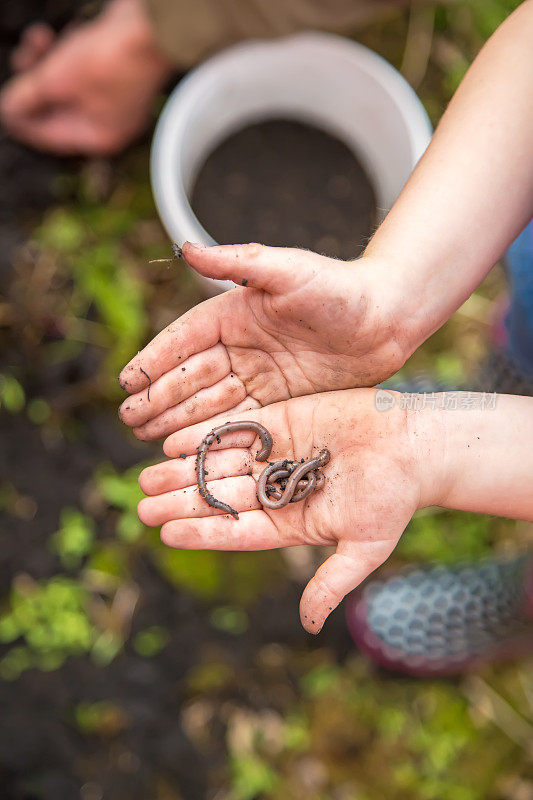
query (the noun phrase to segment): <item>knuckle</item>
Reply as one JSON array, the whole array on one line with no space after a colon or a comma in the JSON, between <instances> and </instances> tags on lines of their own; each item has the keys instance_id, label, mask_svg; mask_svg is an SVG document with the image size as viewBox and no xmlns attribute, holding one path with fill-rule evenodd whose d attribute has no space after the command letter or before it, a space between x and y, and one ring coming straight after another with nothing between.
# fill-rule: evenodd
<instances>
[{"instance_id":1,"label":"knuckle","mask_svg":"<svg viewBox=\"0 0 533 800\"><path fill-rule=\"evenodd\" d=\"M245 258L252 260L256 259L263 253L264 247L261 243L252 242L243 246Z\"/></svg>"},{"instance_id":2,"label":"knuckle","mask_svg":"<svg viewBox=\"0 0 533 800\"><path fill-rule=\"evenodd\" d=\"M225 393L227 397L233 400L244 399L246 393L243 386L238 382L230 380L227 385Z\"/></svg>"},{"instance_id":3,"label":"knuckle","mask_svg":"<svg viewBox=\"0 0 533 800\"><path fill-rule=\"evenodd\" d=\"M151 438L150 429L151 427L150 422L140 426L134 429L134 434L138 440L148 442Z\"/></svg>"},{"instance_id":4,"label":"knuckle","mask_svg":"<svg viewBox=\"0 0 533 800\"><path fill-rule=\"evenodd\" d=\"M198 408L199 401L195 396L184 401L183 406L183 410L186 417L193 416L196 412Z\"/></svg>"}]
</instances>

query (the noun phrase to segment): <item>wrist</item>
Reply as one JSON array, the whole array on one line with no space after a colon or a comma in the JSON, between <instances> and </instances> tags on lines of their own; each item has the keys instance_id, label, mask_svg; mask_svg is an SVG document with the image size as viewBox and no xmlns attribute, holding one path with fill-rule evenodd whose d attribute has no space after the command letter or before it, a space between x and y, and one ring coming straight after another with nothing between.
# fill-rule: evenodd
<instances>
[{"instance_id":1,"label":"wrist","mask_svg":"<svg viewBox=\"0 0 533 800\"><path fill-rule=\"evenodd\" d=\"M116 45L121 51L124 58L143 58L146 62L147 67L157 79L163 82L170 75L174 68L172 63L164 54L159 46L150 18L141 0L112 0L104 9L98 19L108 33L110 28L114 28Z\"/></svg>"},{"instance_id":2,"label":"wrist","mask_svg":"<svg viewBox=\"0 0 533 800\"><path fill-rule=\"evenodd\" d=\"M454 415L439 407L442 394L403 396L406 409L406 421L414 462L417 466L420 491L419 509L430 506L447 506L447 501L456 479L456 463L453 457L453 449L450 445L450 437L453 438L453 432L450 428L454 421ZM423 398L430 398L429 405ZM413 402L409 402L412 396Z\"/></svg>"},{"instance_id":3,"label":"wrist","mask_svg":"<svg viewBox=\"0 0 533 800\"><path fill-rule=\"evenodd\" d=\"M375 263L377 279L388 284L388 291L394 301L395 312L401 322L402 336L408 357L430 336L441 327L472 293L492 266L494 261L474 264L467 246L456 237L452 245L445 249L437 247L431 237L420 234L414 239L403 222L394 219L394 208L378 230L366 249L363 257Z\"/></svg>"},{"instance_id":4,"label":"wrist","mask_svg":"<svg viewBox=\"0 0 533 800\"><path fill-rule=\"evenodd\" d=\"M416 291L409 286L409 278L398 263L375 254L366 252L358 263L361 267L362 292L365 299L369 315L376 315L371 327L383 337L383 346L388 342L395 355L395 364L388 377L398 371L413 353L427 337L421 325L413 323L421 301L416 297Z\"/></svg>"}]
</instances>

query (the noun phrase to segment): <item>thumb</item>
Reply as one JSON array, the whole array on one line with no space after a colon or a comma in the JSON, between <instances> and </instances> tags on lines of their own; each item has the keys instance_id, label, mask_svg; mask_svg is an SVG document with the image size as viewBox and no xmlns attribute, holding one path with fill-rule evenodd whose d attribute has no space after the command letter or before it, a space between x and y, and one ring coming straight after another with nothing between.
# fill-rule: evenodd
<instances>
[{"instance_id":1,"label":"thumb","mask_svg":"<svg viewBox=\"0 0 533 800\"><path fill-rule=\"evenodd\" d=\"M237 284L280 294L294 289L307 282L325 266L330 259L312 252L293 248L271 247L254 243L250 244L205 246L186 242L182 249L183 255L188 264L203 276L224 280L232 280Z\"/></svg>"},{"instance_id":2,"label":"thumb","mask_svg":"<svg viewBox=\"0 0 533 800\"><path fill-rule=\"evenodd\" d=\"M319 633L326 619L348 593L354 589L372 572L385 561L396 544L397 538L392 541L353 543L338 546L336 553L329 557L319 568L304 590L300 603L300 616L303 627L307 632L315 634Z\"/></svg>"}]
</instances>

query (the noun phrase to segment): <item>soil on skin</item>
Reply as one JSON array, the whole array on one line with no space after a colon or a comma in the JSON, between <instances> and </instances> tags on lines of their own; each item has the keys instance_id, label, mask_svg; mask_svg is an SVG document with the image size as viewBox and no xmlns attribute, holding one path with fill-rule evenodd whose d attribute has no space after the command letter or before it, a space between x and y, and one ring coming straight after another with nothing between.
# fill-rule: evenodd
<instances>
[{"instance_id":1,"label":"soil on skin","mask_svg":"<svg viewBox=\"0 0 533 800\"><path fill-rule=\"evenodd\" d=\"M350 259L359 256L371 236L376 223L376 202L373 187L362 165L344 143L317 128L297 122L279 119L253 124L231 135L211 153L199 171L191 196L191 206L204 227L217 242L224 244L255 241L270 245L302 247L337 258Z\"/></svg>"}]
</instances>

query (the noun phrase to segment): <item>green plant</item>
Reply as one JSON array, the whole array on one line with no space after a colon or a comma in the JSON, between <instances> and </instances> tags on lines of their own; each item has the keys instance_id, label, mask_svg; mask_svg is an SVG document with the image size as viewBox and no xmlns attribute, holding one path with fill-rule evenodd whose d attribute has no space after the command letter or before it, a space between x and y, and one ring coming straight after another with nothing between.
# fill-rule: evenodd
<instances>
[{"instance_id":1,"label":"green plant","mask_svg":"<svg viewBox=\"0 0 533 800\"><path fill-rule=\"evenodd\" d=\"M61 576L56 576L47 581L36 582L26 576L19 579L12 588L9 599L9 610L0 617L0 641L10 643L21 639L23 643L9 650L0 661L0 676L5 679L15 679L24 670L34 666L45 670L58 668L68 656L90 652L96 637L96 630L90 621L86 609L89 594L77 581Z\"/></svg>"},{"instance_id":2,"label":"green plant","mask_svg":"<svg viewBox=\"0 0 533 800\"><path fill-rule=\"evenodd\" d=\"M108 701L102 701L98 702L82 702L77 705L74 710L74 719L79 730L85 734L107 736L111 736L118 733L126 727L128 723L128 719L122 708L115 703Z\"/></svg>"},{"instance_id":3,"label":"green plant","mask_svg":"<svg viewBox=\"0 0 533 800\"><path fill-rule=\"evenodd\" d=\"M267 795L274 791L278 782L278 776L266 760L254 754L245 754L231 759L232 781L232 797L236 800L248 800Z\"/></svg>"},{"instance_id":4,"label":"green plant","mask_svg":"<svg viewBox=\"0 0 533 800\"><path fill-rule=\"evenodd\" d=\"M135 634L133 641L133 647L139 655L146 657L153 657L159 653L166 645L170 638L169 633L166 629L160 626L153 626Z\"/></svg>"},{"instance_id":5,"label":"green plant","mask_svg":"<svg viewBox=\"0 0 533 800\"><path fill-rule=\"evenodd\" d=\"M104 500L111 506L120 511L116 527L117 536L125 542L133 542L139 539L146 529L137 516L137 505L143 495L138 484L138 476L141 469L141 465L136 466L121 474L108 465L98 469L95 476L96 484Z\"/></svg>"},{"instance_id":6,"label":"green plant","mask_svg":"<svg viewBox=\"0 0 533 800\"><path fill-rule=\"evenodd\" d=\"M489 553L498 529L504 523L487 516L463 512L444 511L440 509L424 509L413 518L401 539L396 554L410 561L425 561L436 560L448 563L462 559L479 557Z\"/></svg>"},{"instance_id":7,"label":"green plant","mask_svg":"<svg viewBox=\"0 0 533 800\"><path fill-rule=\"evenodd\" d=\"M14 376L6 373L0 375L0 409L4 408L8 412L12 414L19 413L24 408L26 400L24 389Z\"/></svg>"},{"instance_id":8,"label":"green plant","mask_svg":"<svg viewBox=\"0 0 533 800\"><path fill-rule=\"evenodd\" d=\"M248 627L248 617L245 611L240 608L232 606L219 606L212 610L210 617L213 626L223 631L237 635L244 633Z\"/></svg>"},{"instance_id":9,"label":"green plant","mask_svg":"<svg viewBox=\"0 0 533 800\"><path fill-rule=\"evenodd\" d=\"M58 554L62 563L66 568L71 569L80 565L84 557L90 553L94 542L94 523L92 519L75 508L66 508L61 512L59 529L51 538L51 544Z\"/></svg>"}]
</instances>

